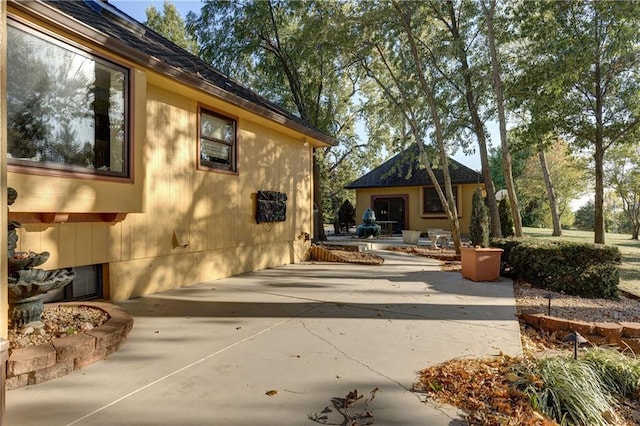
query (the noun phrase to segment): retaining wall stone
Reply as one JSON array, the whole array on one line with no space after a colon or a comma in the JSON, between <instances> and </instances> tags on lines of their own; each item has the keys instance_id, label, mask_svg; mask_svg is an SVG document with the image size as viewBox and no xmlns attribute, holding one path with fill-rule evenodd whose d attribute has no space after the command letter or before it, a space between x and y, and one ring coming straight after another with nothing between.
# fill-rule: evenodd
<instances>
[{"instance_id":1,"label":"retaining wall stone","mask_svg":"<svg viewBox=\"0 0 640 426\"><path fill-rule=\"evenodd\" d=\"M80 334L54 339L51 344L24 347L11 350L8 361L6 386L9 390L33 384L37 384L63 376L104 359L108 355L118 350L133 327L133 318L125 309L105 302L70 302L47 304L44 309L61 305L74 306L87 306L104 310L109 314L110 318L101 326Z\"/></svg>"},{"instance_id":2,"label":"retaining wall stone","mask_svg":"<svg viewBox=\"0 0 640 426\"><path fill-rule=\"evenodd\" d=\"M542 330L550 332L566 332L567 335L571 332L578 332L590 342L595 345L605 345L609 344L616 345L624 349L631 349L635 354L640 354L640 323L630 322L600 322L592 323L565 319L546 315L543 313L530 313L525 313L519 314L519 318L528 325L538 330Z\"/></svg>"}]
</instances>

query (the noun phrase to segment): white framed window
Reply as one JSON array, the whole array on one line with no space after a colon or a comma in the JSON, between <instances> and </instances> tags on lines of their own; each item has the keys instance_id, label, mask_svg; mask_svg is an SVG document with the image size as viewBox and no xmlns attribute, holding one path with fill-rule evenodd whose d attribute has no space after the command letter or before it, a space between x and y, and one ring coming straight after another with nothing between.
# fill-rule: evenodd
<instances>
[{"instance_id":1,"label":"white framed window","mask_svg":"<svg viewBox=\"0 0 640 426\"><path fill-rule=\"evenodd\" d=\"M236 157L237 155L236 120L222 115L204 108L200 108L199 119L199 129L198 146L199 160L198 165L200 169L210 169L237 172L237 164Z\"/></svg>"}]
</instances>

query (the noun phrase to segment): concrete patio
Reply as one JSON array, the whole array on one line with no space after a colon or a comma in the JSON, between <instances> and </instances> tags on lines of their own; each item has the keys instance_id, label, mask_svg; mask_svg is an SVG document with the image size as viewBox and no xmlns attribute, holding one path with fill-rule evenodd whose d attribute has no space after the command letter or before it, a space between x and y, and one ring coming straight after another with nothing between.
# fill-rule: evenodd
<instances>
[{"instance_id":1,"label":"concrete patio","mask_svg":"<svg viewBox=\"0 0 640 426\"><path fill-rule=\"evenodd\" d=\"M486 356L501 353L517 356L522 350L511 282L476 283L463 279L460 273L441 271L438 261L402 253L375 251L386 259L382 266L306 262L208 282L120 303L136 320L125 346L106 360L53 381L8 392L6 425L285 425L346 424L346 420L365 409L364 402L374 388L380 389L367 407L375 425L461 425L459 411L427 401L424 394L411 391L419 370L452 358ZM346 413L333 405L355 388L365 397Z\"/></svg>"}]
</instances>

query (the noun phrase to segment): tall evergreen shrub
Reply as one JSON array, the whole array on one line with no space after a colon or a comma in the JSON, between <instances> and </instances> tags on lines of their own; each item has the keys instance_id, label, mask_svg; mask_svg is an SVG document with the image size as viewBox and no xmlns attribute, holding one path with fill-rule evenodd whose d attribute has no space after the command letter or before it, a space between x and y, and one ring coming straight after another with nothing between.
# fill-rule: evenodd
<instances>
[{"instance_id":1,"label":"tall evergreen shrub","mask_svg":"<svg viewBox=\"0 0 640 426\"><path fill-rule=\"evenodd\" d=\"M343 232L348 233L350 225L355 225L355 217L356 211L355 209L348 199L346 199L339 208L338 213L339 228L339 232Z\"/></svg>"},{"instance_id":2,"label":"tall evergreen shrub","mask_svg":"<svg viewBox=\"0 0 640 426\"><path fill-rule=\"evenodd\" d=\"M514 224L511 212L510 201L505 197L500 200L498 208L499 208L499 213L502 235L505 238L509 237L514 235Z\"/></svg>"},{"instance_id":3,"label":"tall evergreen shrub","mask_svg":"<svg viewBox=\"0 0 640 426\"><path fill-rule=\"evenodd\" d=\"M472 197L472 206L470 222L470 238L473 246L488 247L489 245L489 221L488 210L484 202L480 188L477 188Z\"/></svg>"}]
</instances>

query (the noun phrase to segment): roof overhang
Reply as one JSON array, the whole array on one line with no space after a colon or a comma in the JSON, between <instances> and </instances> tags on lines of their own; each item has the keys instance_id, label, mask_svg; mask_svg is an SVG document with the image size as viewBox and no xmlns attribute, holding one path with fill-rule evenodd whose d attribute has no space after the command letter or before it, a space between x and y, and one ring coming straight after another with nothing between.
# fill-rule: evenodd
<instances>
[{"instance_id":1,"label":"roof overhang","mask_svg":"<svg viewBox=\"0 0 640 426\"><path fill-rule=\"evenodd\" d=\"M134 63L175 79L191 87L210 94L245 110L294 130L327 146L335 146L339 143L333 138L317 130L277 112L251 102L225 90L197 76L167 64L158 59L137 50L123 42L101 32L78 20L65 14L45 3L35 0L9 0L8 3L15 9L49 23L63 31L67 32L88 40L118 55L125 57Z\"/></svg>"}]
</instances>

